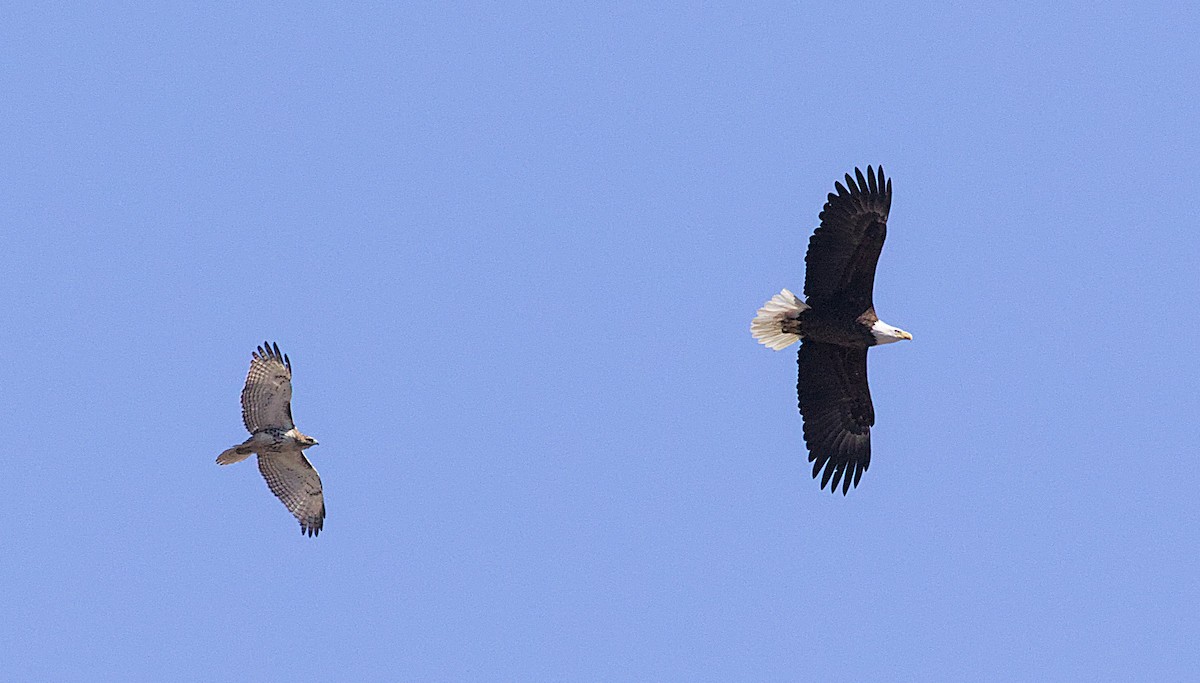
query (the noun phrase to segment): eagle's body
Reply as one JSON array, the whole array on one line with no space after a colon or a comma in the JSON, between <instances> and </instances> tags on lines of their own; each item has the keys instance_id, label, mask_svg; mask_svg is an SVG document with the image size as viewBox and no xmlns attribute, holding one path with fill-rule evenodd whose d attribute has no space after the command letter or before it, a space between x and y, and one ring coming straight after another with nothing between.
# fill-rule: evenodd
<instances>
[{"instance_id":1,"label":"eagle's body","mask_svg":"<svg viewBox=\"0 0 1200 683\"><path fill-rule=\"evenodd\" d=\"M321 531L326 514L321 481L315 469L303 454L304 450L317 444L316 440L300 432L294 425L290 405L292 392L290 358L280 354L278 346L265 343L254 352L242 395L243 419L251 437L241 444L226 450L217 459L217 464L224 465L239 462L257 453L259 469L270 489L299 521L302 532L314 537Z\"/></svg>"},{"instance_id":2,"label":"eagle's body","mask_svg":"<svg viewBox=\"0 0 1200 683\"><path fill-rule=\"evenodd\" d=\"M864 325L855 314L835 310L817 309L810 308L801 313L797 319L782 321L781 330L795 334L800 338L850 348L866 348L877 343L868 325Z\"/></svg>"},{"instance_id":3,"label":"eagle's body","mask_svg":"<svg viewBox=\"0 0 1200 683\"><path fill-rule=\"evenodd\" d=\"M877 174L868 166L866 177L855 168L856 179L846 174L846 185L835 183L837 194L830 194L820 217L821 223L810 240L806 257L805 302L786 289L766 303L751 324L752 335L761 343L778 351L800 340L798 396L814 478L823 471L822 488L832 479L834 492L840 483L844 495L870 465L870 429L875 419L866 373L866 356L868 347L912 338L910 334L879 320L873 306L873 285L876 265L886 236L886 226L891 200L891 184L880 167Z\"/></svg>"}]
</instances>

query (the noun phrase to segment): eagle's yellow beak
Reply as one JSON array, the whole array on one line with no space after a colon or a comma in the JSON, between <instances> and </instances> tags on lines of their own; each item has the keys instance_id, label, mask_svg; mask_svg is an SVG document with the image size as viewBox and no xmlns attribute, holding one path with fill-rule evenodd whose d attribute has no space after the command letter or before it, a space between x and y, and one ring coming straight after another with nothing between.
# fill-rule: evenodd
<instances>
[{"instance_id":1,"label":"eagle's yellow beak","mask_svg":"<svg viewBox=\"0 0 1200 683\"><path fill-rule=\"evenodd\" d=\"M902 338L909 340L913 340L913 336L909 333L905 331L902 331L901 334Z\"/></svg>"}]
</instances>

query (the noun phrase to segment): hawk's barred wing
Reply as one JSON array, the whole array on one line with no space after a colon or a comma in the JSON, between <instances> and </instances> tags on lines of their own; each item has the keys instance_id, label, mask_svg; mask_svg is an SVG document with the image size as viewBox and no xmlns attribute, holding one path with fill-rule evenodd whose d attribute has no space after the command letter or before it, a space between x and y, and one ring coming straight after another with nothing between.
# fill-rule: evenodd
<instances>
[{"instance_id":1,"label":"hawk's barred wing","mask_svg":"<svg viewBox=\"0 0 1200 683\"><path fill-rule=\"evenodd\" d=\"M278 345L265 342L254 353L242 395L243 418L246 427L252 434L264 428L280 428L286 431L294 427L290 406L292 393L290 359L280 353Z\"/></svg>"},{"instance_id":2,"label":"hawk's barred wing","mask_svg":"<svg viewBox=\"0 0 1200 683\"><path fill-rule=\"evenodd\" d=\"M303 535L316 536L322 529L326 513L320 476L300 450L291 450L258 455L259 468L270 489L299 521Z\"/></svg>"}]
</instances>

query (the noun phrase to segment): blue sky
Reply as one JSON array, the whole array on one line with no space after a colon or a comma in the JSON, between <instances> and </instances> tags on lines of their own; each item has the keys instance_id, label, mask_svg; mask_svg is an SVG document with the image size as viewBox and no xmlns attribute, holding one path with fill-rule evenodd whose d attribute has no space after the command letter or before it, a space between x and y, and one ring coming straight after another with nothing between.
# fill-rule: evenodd
<instances>
[{"instance_id":1,"label":"blue sky","mask_svg":"<svg viewBox=\"0 0 1200 683\"><path fill-rule=\"evenodd\" d=\"M0 669L12 680L1030 680L1183 680L1199 666L1195 362L1198 314L1196 180L1200 11L1191 3L890 3L885 6L776 3L431 3L10 6L0 31L0 188L2 465L8 497L0 573ZM810 478L795 401L795 355L759 348L747 333L755 309L779 288L803 286L803 250L831 183L856 165L883 163L896 195L874 297L881 316L916 337L870 353L877 416L872 467L849 497L822 492ZM219 469L214 456L243 438L238 397L252 349L275 339L294 361L296 422L321 443L308 453L324 478L330 517L319 539L304 538L250 463Z\"/></svg>"}]
</instances>

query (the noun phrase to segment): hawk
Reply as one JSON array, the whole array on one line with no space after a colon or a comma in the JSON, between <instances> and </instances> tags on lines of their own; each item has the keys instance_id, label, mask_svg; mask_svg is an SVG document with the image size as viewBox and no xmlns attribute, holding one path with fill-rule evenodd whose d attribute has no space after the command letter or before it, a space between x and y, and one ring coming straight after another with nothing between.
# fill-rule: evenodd
<instances>
[{"instance_id":1,"label":"hawk","mask_svg":"<svg viewBox=\"0 0 1200 683\"><path fill-rule=\"evenodd\" d=\"M315 537L322 529L326 514L321 481L317 472L304 455L302 451L318 443L315 439L300 432L294 425L290 404L292 393L290 359L280 353L278 345L266 342L254 352L241 398L244 425L251 435L245 442L221 453L215 461L221 466L242 461L257 452L259 469L272 493L278 497L299 522L302 534Z\"/></svg>"}]
</instances>

